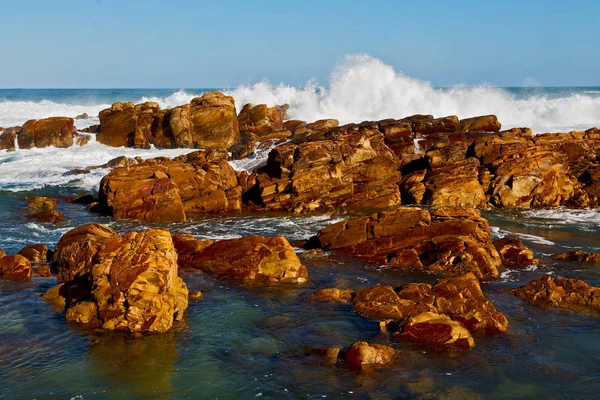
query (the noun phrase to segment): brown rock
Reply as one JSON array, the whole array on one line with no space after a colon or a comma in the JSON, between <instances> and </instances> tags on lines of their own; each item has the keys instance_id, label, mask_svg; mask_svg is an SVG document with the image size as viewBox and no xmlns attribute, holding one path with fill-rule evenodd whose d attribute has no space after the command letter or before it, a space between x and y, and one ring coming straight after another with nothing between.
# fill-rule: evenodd
<instances>
[{"instance_id":1,"label":"brown rock","mask_svg":"<svg viewBox=\"0 0 600 400\"><path fill-rule=\"evenodd\" d=\"M510 238L505 238L494 241L493 244L498 251L502 259L502 262L506 265L512 266L517 265L537 265L540 261L535 258L532 251L524 246L521 240L515 236Z\"/></svg>"},{"instance_id":2,"label":"brown rock","mask_svg":"<svg viewBox=\"0 0 600 400\"><path fill-rule=\"evenodd\" d=\"M73 145L73 141L76 131L73 119L65 117L52 117L49 118L38 120L35 126L35 147L42 148L52 146L63 148L69 147Z\"/></svg>"},{"instance_id":3,"label":"brown rock","mask_svg":"<svg viewBox=\"0 0 600 400\"><path fill-rule=\"evenodd\" d=\"M239 130L237 116L234 99L230 96L226 96L219 92L205 93L202 97L193 99L190 104L190 127L192 134L194 147L199 148L228 148L238 141L239 137Z\"/></svg>"},{"instance_id":4,"label":"brown rock","mask_svg":"<svg viewBox=\"0 0 600 400\"><path fill-rule=\"evenodd\" d=\"M54 210L57 206L57 202L54 198L46 197L39 196L37 197L32 197L27 199L28 203L28 208L33 211L45 211Z\"/></svg>"},{"instance_id":5,"label":"brown rock","mask_svg":"<svg viewBox=\"0 0 600 400\"><path fill-rule=\"evenodd\" d=\"M67 296L66 291L66 287L64 283L61 283L49 289L43 296L43 298L59 307L60 309L64 309L66 306L66 298Z\"/></svg>"},{"instance_id":6,"label":"brown rock","mask_svg":"<svg viewBox=\"0 0 600 400\"><path fill-rule=\"evenodd\" d=\"M355 342L346 353L344 360L345 364L350 368L361 371L386 366L392 363L395 359L397 355L396 350L391 347L379 344L370 344L366 342Z\"/></svg>"},{"instance_id":7,"label":"brown rock","mask_svg":"<svg viewBox=\"0 0 600 400\"><path fill-rule=\"evenodd\" d=\"M91 291L87 300L71 302L67 311L67 320L74 322L100 325L103 329L136 332L164 332L170 329L175 319L181 319L188 303L188 291L184 283L177 275L176 254L168 231L151 229L141 232L131 232L121 237L109 235L95 255L89 274L89 280ZM79 256L84 259L89 252L85 248L86 254ZM63 249L56 254L65 254Z\"/></svg>"},{"instance_id":8,"label":"brown rock","mask_svg":"<svg viewBox=\"0 0 600 400\"><path fill-rule=\"evenodd\" d=\"M428 211L415 208L401 208L387 212L383 212L366 217L339 222L321 230L313 240L324 250L333 250L358 257L370 262L379 263L389 263L400 268L417 268L454 274L472 271L484 279L492 279L498 276L498 268L501 263L500 256L491 243L491 236L487 220L483 219L477 211L470 209L447 209L435 211L431 215Z\"/></svg>"},{"instance_id":9,"label":"brown rock","mask_svg":"<svg viewBox=\"0 0 600 400\"><path fill-rule=\"evenodd\" d=\"M188 296L188 300L194 301L198 301L202 299L203 297L203 293L200 291L189 291Z\"/></svg>"},{"instance_id":10,"label":"brown rock","mask_svg":"<svg viewBox=\"0 0 600 400\"><path fill-rule=\"evenodd\" d=\"M324 288L326 289L321 289L312 294L312 298L316 300L323 301L335 302L344 303L350 303L356 293L351 289Z\"/></svg>"},{"instance_id":11,"label":"brown rock","mask_svg":"<svg viewBox=\"0 0 600 400\"><path fill-rule=\"evenodd\" d=\"M81 135L76 138L76 144L79 146L83 146L87 144L88 144L91 139L91 136L85 135Z\"/></svg>"},{"instance_id":12,"label":"brown rock","mask_svg":"<svg viewBox=\"0 0 600 400\"><path fill-rule=\"evenodd\" d=\"M366 318L374 319L382 321L389 320L396 320L421 313L432 309L431 305L425 302L415 301L411 299L400 298L391 286L377 285L365 288L356 292L353 306L355 311Z\"/></svg>"},{"instance_id":13,"label":"brown rock","mask_svg":"<svg viewBox=\"0 0 600 400\"><path fill-rule=\"evenodd\" d=\"M478 332L490 335L507 332L508 326L508 321L504 315L496 310L493 304L484 296L478 280L473 273L467 273L456 277L439 281L433 288L433 293L435 296L435 307L439 314L445 314L449 316L454 320L459 322L472 332Z\"/></svg>"},{"instance_id":14,"label":"brown rock","mask_svg":"<svg viewBox=\"0 0 600 400\"><path fill-rule=\"evenodd\" d=\"M57 273L56 277L59 282L66 282L87 275L96 261L96 256L99 250L109 238L117 237L116 232L110 228L106 226L98 224L88 224L73 229L64 234L56 245L53 260Z\"/></svg>"},{"instance_id":15,"label":"brown rock","mask_svg":"<svg viewBox=\"0 0 600 400\"><path fill-rule=\"evenodd\" d=\"M242 189L238 183L237 175L227 161L227 151L210 150L196 152L171 160L158 158L151 159L134 166L115 169L102 179L99 194L101 206L118 219L128 218L151 222L176 222L185 221L188 215L210 213L237 212L241 211Z\"/></svg>"},{"instance_id":16,"label":"brown rock","mask_svg":"<svg viewBox=\"0 0 600 400\"><path fill-rule=\"evenodd\" d=\"M58 223L64 219L64 215L56 210L57 203L56 200L48 197L34 197L32 198L28 198L28 209L33 212L25 217L29 219L33 219L42 222Z\"/></svg>"},{"instance_id":17,"label":"brown rock","mask_svg":"<svg viewBox=\"0 0 600 400\"><path fill-rule=\"evenodd\" d=\"M42 265L32 270L34 274L35 275L41 277L48 277L52 276L52 273L49 265Z\"/></svg>"},{"instance_id":18,"label":"brown rock","mask_svg":"<svg viewBox=\"0 0 600 400\"><path fill-rule=\"evenodd\" d=\"M51 260L52 256L52 252L49 251L47 245L43 244L29 244L19 251L18 255L19 254L25 257L33 264L43 264Z\"/></svg>"},{"instance_id":19,"label":"brown rock","mask_svg":"<svg viewBox=\"0 0 600 400\"><path fill-rule=\"evenodd\" d=\"M545 276L537 279L524 286L511 290L511 293L536 306L541 307L562 308L585 313L596 314L600 313L600 288L590 286L580 280L561 278L554 278L549 276Z\"/></svg>"},{"instance_id":20,"label":"brown rock","mask_svg":"<svg viewBox=\"0 0 600 400\"><path fill-rule=\"evenodd\" d=\"M174 234L172 238L175 249L178 255L178 264L180 268L193 268L192 262L195 255L213 243L213 240L199 240L189 234Z\"/></svg>"},{"instance_id":21,"label":"brown rock","mask_svg":"<svg viewBox=\"0 0 600 400\"><path fill-rule=\"evenodd\" d=\"M103 144L114 147L128 147L132 146L137 127L138 114L135 105L130 102L125 103L117 102L108 109L103 110L99 113L100 125L100 131L96 136L96 140Z\"/></svg>"},{"instance_id":22,"label":"brown rock","mask_svg":"<svg viewBox=\"0 0 600 400\"><path fill-rule=\"evenodd\" d=\"M78 120L88 119L89 117L89 115L87 113L83 113L78 115L73 119Z\"/></svg>"},{"instance_id":23,"label":"brown rock","mask_svg":"<svg viewBox=\"0 0 600 400\"><path fill-rule=\"evenodd\" d=\"M468 350L474 347L475 343L471 333L463 326L458 322L451 319L447 316L431 312L422 312L424 313L409 317L402 326L401 330L395 334L396 338L413 342L442 350Z\"/></svg>"},{"instance_id":24,"label":"brown rock","mask_svg":"<svg viewBox=\"0 0 600 400\"><path fill-rule=\"evenodd\" d=\"M326 131L330 129L335 128L339 126L339 121L335 119L322 119L324 120L320 120L307 124L306 127L307 129L315 131Z\"/></svg>"},{"instance_id":25,"label":"brown rock","mask_svg":"<svg viewBox=\"0 0 600 400\"><path fill-rule=\"evenodd\" d=\"M24 123L18 133L17 141L19 149L30 149L35 147L35 127L37 123L37 120L30 120Z\"/></svg>"},{"instance_id":26,"label":"brown rock","mask_svg":"<svg viewBox=\"0 0 600 400\"><path fill-rule=\"evenodd\" d=\"M573 262L596 265L600 265L600 253L587 252L580 250L575 251L571 252L552 254L551 258L556 261Z\"/></svg>"},{"instance_id":27,"label":"brown rock","mask_svg":"<svg viewBox=\"0 0 600 400\"><path fill-rule=\"evenodd\" d=\"M222 240L216 242L194 255L193 266L198 269L205 271L218 278L245 281L259 281L271 283L303 283L307 281L308 275L306 267L302 265L289 242L283 237L246 236L238 239Z\"/></svg>"},{"instance_id":28,"label":"brown rock","mask_svg":"<svg viewBox=\"0 0 600 400\"><path fill-rule=\"evenodd\" d=\"M19 281L22 280L30 280L32 276L32 269L31 264L28 259L21 255L11 255L5 256L0 259L0 275L3 279Z\"/></svg>"},{"instance_id":29,"label":"brown rock","mask_svg":"<svg viewBox=\"0 0 600 400\"><path fill-rule=\"evenodd\" d=\"M239 132L248 132L253 134L260 138L269 133L283 130L283 123L280 115L276 108L268 108L264 103L253 107L251 104L245 104L243 108L238 116Z\"/></svg>"},{"instance_id":30,"label":"brown rock","mask_svg":"<svg viewBox=\"0 0 600 400\"><path fill-rule=\"evenodd\" d=\"M0 259L4 257L5 255L6 257L6 253L2 250L0 248Z\"/></svg>"},{"instance_id":31,"label":"brown rock","mask_svg":"<svg viewBox=\"0 0 600 400\"><path fill-rule=\"evenodd\" d=\"M16 149L15 144L17 140L17 135L21 128L19 127L13 127L7 129L0 134L0 150L4 150L13 151Z\"/></svg>"},{"instance_id":32,"label":"brown rock","mask_svg":"<svg viewBox=\"0 0 600 400\"><path fill-rule=\"evenodd\" d=\"M449 116L435 119L422 119L418 121L413 122L413 130L415 133L417 138L425 135L429 135L441 133L449 133L458 132L460 128L459 120L457 116Z\"/></svg>"},{"instance_id":33,"label":"brown rock","mask_svg":"<svg viewBox=\"0 0 600 400\"><path fill-rule=\"evenodd\" d=\"M464 119L460 120L460 131L465 133L470 132L499 132L501 127L500 123L495 115L486 115L477 117Z\"/></svg>"}]
</instances>

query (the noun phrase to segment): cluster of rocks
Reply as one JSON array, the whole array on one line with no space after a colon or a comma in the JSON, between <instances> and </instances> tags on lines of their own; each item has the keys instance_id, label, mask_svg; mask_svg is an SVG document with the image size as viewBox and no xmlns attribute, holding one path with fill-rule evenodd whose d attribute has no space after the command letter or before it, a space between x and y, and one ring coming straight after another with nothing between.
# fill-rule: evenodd
<instances>
[{"instance_id":1,"label":"cluster of rocks","mask_svg":"<svg viewBox=\"0 0 600 400\"><path fill-rule=\"evenodd\" d=\"M45 244L28 244L16 254L7 255L4 251L0 250L0 278L7 280L20 281L24 281L31 280L33 275L43 277L47 277L51 276L51 272L49 264L53 254Z\"/></svg>"},{"instance_id":2,"label":"cluster of rocks","mask_svg":"<svg viewBox=\"0 0 600 400\"><path fill-rule=\"evenodd\" d=\"M58 211L57 210L57 200L53 198L42 196L27 198L28 204L26 218L42 222L58 223L64 219L64 214Z\"/></svg>"},{"instance_id":3,"label":"cluster of rocks","mask_svg":"<svg viewBox=\"0 0 600 400\"><path fill-rule=\"evenodd\" d=\"M85 145L89 140L89 136L77 134L74 124L74 119L66 117L52 117L38 120L30 120L21 126L11 127L0 131L0 150L5 150L14 151L17 146L21 149L42 148L52 146L60 148L64 148L72 146L74 142L79 145Z\"/></svg>"}]
</instances>

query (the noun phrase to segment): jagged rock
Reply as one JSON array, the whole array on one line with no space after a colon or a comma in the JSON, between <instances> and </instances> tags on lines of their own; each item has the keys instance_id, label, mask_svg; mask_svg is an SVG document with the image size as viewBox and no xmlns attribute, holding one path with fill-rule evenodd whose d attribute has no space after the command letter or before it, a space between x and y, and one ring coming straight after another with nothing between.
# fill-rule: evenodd
<instances>
[{"instance_id":1,"label":"jagged rock","mask_svg":"<svg viewBox=\"0 0 600 400\"><path fill-rule=\"evenodd\" d=\"M313 293L312 297L314 300L335 302L344 303L350 303L354 297L355 293L352 289L343 289L343 290L335 288L324 288L326 289L321 289Z\"/></svg>"},{"instance_id":2,"label":"jagged rock","mask_svg":"<svg viewBox=\"0 0 600 400\"><path fill-rule=\"evenodd\" d=\"M388 320L396 320L421 313L433 309L429 303L416 301L408 299L400 298L391 286L375 285L375 286L364 288L355 293L353 306L355 311L364 317L383 321Z\"/></svg>"},{"instance_id":3,"label":"jagged rock","mask_svg":"<svg viewBox=\"0 0 600 400\"><path fill-rule=\"evenodd\" d=\"M492 244L488 222L474 209L442 209L430 212L416 208L401 208L387 212L383 212L366 217L339 222L321 230L310 242L327 251L335 251L355 256L374 263L388 263L399 268L417 268L454 274L472 271L480 278L491 279L498 277L498 268L501 264L500 256Z\"/></svg>"},{"instance_id":4,"label":"jagged rock","mask_svg":"<svg viewBox=\"0 0 600 400\"><path fill-rule=\"evenodd\" d=\"M172 160L159 159L149 159L137 165L115 169L101 180L99 194L101 206L118 219L134 219L150 222L177 222L186 220L188 214L231 212L240 212L242 189L238 184L237 175L227 161L227 152L211 150L195 152Z\"/></svg>"},{"instance_id":5,"label":"jagged rock","mask_svg":"<svg viewBox=\"0 0 600 400\"><path fill-rule=\"evenodd\" d=\"M307 281L308 273L305 266L301 264L293 248L285 238L278 237L247 236L242 238L217 241L196 254L193 259L193 266L210 274L220 279L231 279L241 281L253 281L271 283L303 283Z\"/></svg>"},{"instance_id":6,"label":"jagged rock","mask_svg":"<svg viewBox=\"0 0 600 400\"><path fill-rule=\"evenodd\" d=\"M464 326L445 315L429 312L424 312L417 315L409 317L402 325L401 330L393 335L398 339L412 342L443 350L469 350L475 346L474 340L470 332Z\"/></svg>"},{"instance_id":7,"label":"jagged rock","mask_svg":"<svg viewBox=\"0 0 600 400\"><path fill-rule=\"evenodd\" d=\"M51 269L49 265L42 265L38 267L33 269L33 273L35 276L44 277L48 277L52 276L52 274Z\"/></svg>"},{"instance_id":8,"label":"jagged rock","mask_svg":"<svg viewBox=\"0 0 600 400\"><path fill-rule=\"evenodd\" d=\"M91 139L91 136L85 135L81 135L77 137L75 143L80 147L85 145L88 144Z\"/></svg>"},{"instance_id":9,"label":"jagged rock","mask_svg":"<svg viewBox=\"0 0 600 400\"><path fill-rule=\"evenodd\" d=\"M56 200L51 198L47 197L38 196L38 197L27 198L28 204L28 208L31 213L25 217L27 218L36 220L42 222L58 223L64 219L64 215L56 210L57 204Z\"/></svg>"},{"instance_id":10,"label":"jagged rock","mask_svg":"<svg viewBox=\"0 0 600 400\"><path fill-rule=\"evenodd\" d=\"M20 127L13 127L5 130L0 134L0 150L4 150L13 151L16 149L15 144L17 139L17 135L20 130Z\"/></svg>"},{"instance_id":11,"label":"jagged rock","mask_svg":"<svg viewBox=\"0 0 600 400\"><path fill-rule=\"evenodd\" d=\"M203 240L197 239L190 234L174 234L172 238L175 249L178 255L178 264L181 269L193 268L192 262L195 255L213 243L213 240Z\"/></svg>"},{"instance_id":12,"label":"jagged rock","mask_svg":"<svg viewBox=\"0 0 600 400\"><path fill-rule=\"evenodd\" d=\"M561 308L568 309L579 312L595 314L600 313L600 288L591 286L580 280L563 278L554 278L550 276L545 276L534 280L524 286L511 290L511 293L532 304L539 307Z\"/></svg>"},{"instance_id":13,"label":"jagged rock","mask_svg":"<svg viewBox=\"0 0 600 400\"><path fill-rule=\"evenodd\" d=\"M103 144L114 147L132 147L145 148L149 146L151 134L151 126L154 115L158 112L159 108L158 104L154 102L148 102L136 105L130 102L125 103L117 102L108 109L103 110L99 113L100 125L100 131L96 136L96 140Z\"/></svg>"},{"instance_id":14,"label":"jagged rock","mask_svg":"<svg viewBox=\"0 0 600 400\"><path fill-rule=\"evenodd\" d=\"M73 229L64 234L56 245L53 260L53 265L56 271L56 277L59 282L66 282L71 281L89 274L91 268L96 262L96 255L100 249L109 238L113 238L118 236L116 232L107 226L98 224L88 224Z\"/></svg>"},{"instance_id":15,"label":"jagged rock","mask_svg":"<svg viewBox=\"0 0 600 400\"><path fill-rule=\"evenodd\" d=\"M551 257L552 259L557 261L572 262L582 263L587 264L600 265L600 253L587 252L580 250L575 250L577 251L570 252L553 254Z\"/></svg>"},{"instance_id":16,"label":"jagged rock","mask_svg":"<svg viewBox=\"0 0 600 400\"><path fill-rule=\"evenodd\" d=\"M378 344L370 344L366 342L355 342L346 353L344 360L345 364L350 368L355 369L360 371L387 366L393 362L396 358L397 354L396 350L389 346Z\"/></svg>"},{"instance_id":17,"label":"jagged rock","mask_svg":"<svg viewBox=\"0 0 600 400\"><path fill-rule=\"evenodd\" d=\"M0 258L0 277L4 279L17 281L24 280L30 280L32 276L32 269L31 264L28 259L21 255L17 254L18 255L8 255Z\"/></svg>"},{"instance_id":18,"label":"jagged rock","mask_svg":"<svg viewBox=\"0 0 600 400\"><path fill-rule=\"evenodd\" d=\"M65 117L51 117L46 119L36 120L29 120L22 126L18 132L17 141L20 149L29 149L35 147L41 148L51 146L62 148L71 147L76 131L73 119Z\"/></svg>"},{"instance_id":19,"label":"jagged rock","mask_svg":"<svg viewBox=\"0 0 600 400\"><path fill-rule=\"evenodd\" d=\"M252 104L245 104L238 116L239 132L247 132L255 135L260 139L265 134L283 130L283 123L280 115L276 108L269 108L264 103L253 107Z\"/></svg>"},{"instance_id":20,"label":"jagged rock","mask_svg":"<svg viewBox=\"0 0 600 400\"><path fill-rule=\"evenodd\" d=\"M470 132L499 132L501 128L501 124L500 123L495 115L486 115L477 117L464 119L460 120L460 131L465 133Z\"/></svg>"},{"instance_id":21,"label":"jagged rock","mask_svg":"<svg viewBox=\"0 0 600 400\"><path fill-rule=\"evenodd\" d=\"M339 126L339 121L336 119L322 119L324 120L320 120L307 124L306 127L307 129L315 131L325 131Z\"/></svg>"},{"instance_id":22,"label":"jagged rock","mask_svg":"<svg viewBox=\"0 0 600 400\"><path fill-rule=\"evenodd\" d=\"M102 327L103 329L133 332L164 332L170 329L174 320L181 319L188 304L188 289L178 276L177 257L169 231L149 229L141 232L131 232L122 236L115 235L110 228L92 224L77 228L65 234L57 246L56 252L59 266L59 282L66 277L78 278L68 282L64 288L52 289L44 296L53 300L64 296L67 307L66 317L68 321ZM75 295L69 293L71 285L78 285L76 289L82 292ZM87 281L87 285L79 286L78 281ZM65 271L71 265L73 270Z\"/></svg>"},{"instance_id":23,"label":"jagged rock","mask_svg":"<svg viewBox=\"0 0 600 400\"><path fill-rule=\"evenodd\" d=\"M494 241L493 244L498 251L502 259L503 264L511 266L518 265L535 265L539 264L539 260L534 257L533 253L530 249L526 248L520 239L516 237L511 237L509 238L505 238Z\"/></svg>"},{"instance_id":24,"label":"jagged rock","mask_svg":"<svg viewBox=\"0 0 600 400\"><path fill-rule=\"evenodd\" d=\"M21 249L18 253L26 258L33 264L42 264L47 262L52 259L52 253L45 244L30 244Z\"/></svg>"},{"instance_id":25,"label":"jagged rock","mask_svg":"<svg viewBox=\"0 0 600 400\"><path fill-rule=\"evenodd\" d=\"M230 150L232 155L232 159L237 160L247 158L253 155L255 152L257 141L257 136L249 132L243 131L240 134L240 138L238 142L231 146L229 150Z\"/></svg>"}]
</instances>

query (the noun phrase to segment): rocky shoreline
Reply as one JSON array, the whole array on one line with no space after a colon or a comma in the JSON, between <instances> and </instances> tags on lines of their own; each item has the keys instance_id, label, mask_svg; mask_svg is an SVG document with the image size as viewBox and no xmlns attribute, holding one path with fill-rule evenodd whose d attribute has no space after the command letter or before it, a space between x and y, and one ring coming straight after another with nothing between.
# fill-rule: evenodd
<instances>
[{"instance_id":1,"label":"rocky shoreline","mask_svg":"<svg viewBox=\"0 0 600 400\"><path fill-rule=\"evenodd\" d=\"M89 204L89 212L99 212L112 218L158 224L163 228L131 231L121 236L104 224L85 224L65 233L52 252L46 244L28 245L17 254L0 253L0 279L27 281L34 276L54 276L58 284L43 296L62 310L67 321L93 329L163 334L185 316L189 301L197 300L203 295L188 290L182 274L207 274L230 285L281 286L296 288L310 281L310 270L303 260L328 251L397 270L427 271L440 279L434 285L416 281L399 286L377 285L354 290L344 286L316 288L307 301L345 303L395 342L405 341L443 353L461 354L489 336L509 332L511 315L496 308L479 283L495 279L507 268L524 268L541 262L516 236L493 241L489 223L477 209L543 208L548 207L595 208L600 204L598 151L600 130L593 128L583 132L533 134L527 127L501 131L501 123L492 115L463 119L423 115L340 126L334 119L311 122L289 120L286 106L244 105L238 116L233 98L214 91L181 106L161 111L156 103L117 103L100 113L100 125L83 134L77 133L72 118L60 117L29 121L22 126L5 129L0 135L0 149L7 150L85 145L95 133L96 141L114 147L201 149L176 158L126 159L111 160L105 167L114 168L101 180L98 193L70 200ZM212 241L169 232L167 225L203 217L273 212L287 214L349 212L350 217L334 223L302 241L290 243L285 237L245 236L241 238ZM580 280L544 276L509 292L534 306L565 309L596 316L600 310L599 289ZM305 355L328 365L340 363L361 371L393 364L398 355L394 347L360 341L338 348L314 348ZM54 225L65 219L53 198L29 197L24 218ZM271 148L266 163L251 171L236 171L228 161L252 156L256 148ZM600 264L600 254L575 251L553 255L553 259L575 263ZM72 173L84 174L92 167Z\"/></svg>"}]
</instances>

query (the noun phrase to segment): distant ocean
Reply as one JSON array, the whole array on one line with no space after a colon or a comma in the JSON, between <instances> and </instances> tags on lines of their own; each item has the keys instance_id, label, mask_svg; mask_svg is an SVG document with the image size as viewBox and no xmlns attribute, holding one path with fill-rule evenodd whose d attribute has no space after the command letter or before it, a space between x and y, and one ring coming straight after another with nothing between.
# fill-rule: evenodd
<instances>
[{"instance_id":1,"label":"distant ocean","mask_svg":"<svg viewBox=\"0 0 600 400\"><path fill-rule=\"evenodd\" d=\"M457 115L461 118L496 113L504 128L519 127L531 127L535 133L586 129L600 124L600 87L512 87L502 88L484 84L477 86L460 86L437 88L429 83L403 75L381 61L367 56L350 56L334 69L327 84L320 85L313 80L300 87L264 82L230 88L107 89L0 89L0 128L20 124L29 119L53 116L75 116L85 112L91 116L91 120L78 122L78 127L98 122L96 118L99 111L110 106L115 101L131 102L156 101L162 107L171 107L183 104L207 91L220 90L235 97L238 112L245 103L274 105L289 103L291 118L312 121L323 118L337 118L342 123L405 117L414 114L432 114L436 116Z\"/></svg>"}]
</instances>

